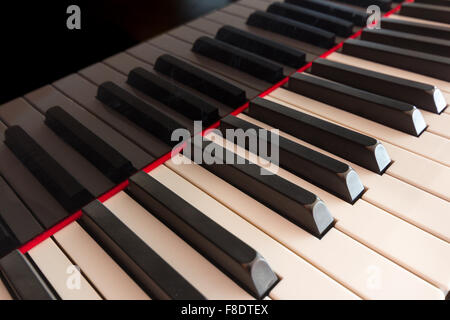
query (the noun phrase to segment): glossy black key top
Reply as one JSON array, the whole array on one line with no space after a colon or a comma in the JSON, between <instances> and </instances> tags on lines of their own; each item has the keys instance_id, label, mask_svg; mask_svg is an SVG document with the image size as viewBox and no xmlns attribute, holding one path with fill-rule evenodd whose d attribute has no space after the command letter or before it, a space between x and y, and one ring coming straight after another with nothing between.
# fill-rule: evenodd
<instances>
[{"instance_id":1,"label":"glossy black key top","mask_svg":"<svg viewBox=\"0 0 450 320\"><path fill-rule=\"evenodd\" d=\"M261 121L270 125L329 152L330 152L377 173L383 173L391 162L391 160L384 147L380 142L375 139L370 137L296 110L289 108L268 100L260 98L257 98L251 101L249 108L247 112L251 117Z\"/></svg>"},{"instance_id":2,"label":"glossy black key top","mask_svg":"<svg viewBox=\"0 0 450 320\"><path fill-rule=\"evenodd\" d=\"M338 108L396 129L415 136L419 136L426 128L426 124L420 111L413 105L355 88L336 82L304 73L297 73L290 77L288 85L289 90Z\"/></svg>"},{"instance_id":3,"label":"glossy black key top","mask_svg":"<svg viewBox=\"0 0 450 320\"><path fill-rule=\"evenodd\" d=\"M353 32L353 23L344 19L323 13L287 3L276 2L270 5L267 10L268 12L279 15L304 23L332 32L341 37L349 37Z\"/></svg>"},{"instance_id":4,"label":"glossy black key top","mask_svg":"<svg viewBox=\"0 0 450 320\"><path fill-rule=\"evenodd\" d=\"M262 256L252 248L216 223L207 216L152 177L141 171L130 179L129 191L135 199L199 251L228 273L249 291L258 299L263 298L278 280L275 274Z\"/></svg>"},{"instance_id":5,"label":"glossy black key top","mask_svg":"<svg viewBox=\"0 0 450 320\"><path fill-rule=\"evenodd\" d=\"M343 53L349 55L391 66L407 70L443 80L450 81L450 58L430 54L376 43L360 40L350 39L345 41L343 47Z\"/></svg>"},{"instance_id":6,"label":"glossy black key top","mask_svg":"<svg viewBox=\"0 0 450 320\"><path fill-rule=\"evenodd\" d=\"M128 78L127 83L144 93L161 102L192 120L197 121L202 121L206 124L209 125L217 121L219 118L218 108L201 99L172 82L166 80L154 73L148 71L139 67L130 71Z\"/></svg>"},{"instance_id":7,"label":"glossy black key top","mask_svg":"<svg viewBox=\"0 0 450 320\"><path fill-rule=\"evenodd\" d=\"M156 61L154 67L155 70L177 81L198 91L219 101L233 108L237 108L243 105L247 102L246 91L232 84L217 77L213 74L206 71L173 56L168 54L163 54Z\"/></svg>"},{"instance_id":8,"label":"glossy black key top","mask_svg":"<svg viewBox=\"0 0 450 320\"><path fill-rule=\"evenodd\" d=\"M105 175L115 183L119 183L125 180L131 175L137 171L132 165L130 161L123 156L103 140L96 135L62 108L58 106L47 109L45 122L58 136L80 153Z\"/></svg>"},{"instance_id":9,"label":"glossy black key top","mask_svg":"<svg viewBox=\"0 0 450 320\"><path fill-rule=\"evenodd\" d=\"M183 128L181 124L164 114L152 106L123 89L117 85L111 82L106 82L98 87L97 99L121 114L128 119L157 137L168 145L174 146L180 142L176 141L172 141L171 138L172 134L176 129Z\"/></svg>"},{"instance_id":10,"label":"glossy black key top","mask_svg":"<svg viewBox=\"0 0 450 320\"><path fill-rule=\"evenodd\" d=\"M203 142L203 146L191 145L191 155L199 151L200 147L203 153L213 150L212 156L217 160L214 164L208 164L204 161L202 164L203 167L235 187L276 212L310 233L316 237L321 238L332 226L334 220L323 201L314 194L286 180L275 174L267 172L267 170L208 140Z\"/></svg>"},{"instance_id":11,"label":"glossy black key top","mask_svg":"<svg viewBox=\"0 0 450 320\"><path fill-rule=\"evenodd\" d=\"M82 209L83 215L81 219L81 224L103 248L107 249L109 253L124 269L127 273L131 275L150 296L155 299L194 300L201 300L206 299L195 288L125 225L117 217L98 201L95 201Z\"/></svg>"},{"instance_id":12,"label":"glossy black key top","mask_svg":"<svg viewBox=\"0 0 450 320\"><path fill-rule=\"evenodd\" d=\"M281 66L257 55L233 46L218 40L203 36L196 40L193 46L192 50L197 53L249 74L259 79L272 83L276 83L284 78L283 69Z\"/></svg>"},{"instance_id":13,"label":"glossy black key top","mask_svg":"<svg viewBox=\"0 0 450 320\"><path fill-rule=\"evenodd\" d=\"M216 39L230 44L263 57L293 68L301 68L305 63L305 53L291 47L256 35L231 26L225 26L218 30L216 35Z\"/></svg>"},{"instance_id":14,"label":"glossy black key top","mask_svg":"<svg viewBox=\"0 0 450 320\"><path fill-rule=\"evenodd\" d=\"M401 48L423 52L441 56L450 57L450 40L439 39L402 32L380 29L367 29L362 32L361 40L370 41L393 46Z\"/></svg>"},{"instance_id":15,"label":"glossy black key top","mask_svg":"<svg viewBox=\"0 0 450 320\"><path fill-rule=\"evenodd\" d=\"M0 258L8 254L12 251L18 248L20 245L19 241L16 238L13 233L6 224L0 216Z\"/></svg>"},{"instance_id":16,"label":"glossy black key top","mask_svg":"<svg viewBox=\"0 0 450 320\"><path fill-rule=\"evenodd\" d=\"M437 38L441 39L450 40L450 28L443 27L441 26L437 26L421 23L403 20L392 18L381 18L381 28L386 29L397 31L410 33L430 37Z\"/></svg>"},{"instance_id":17,"label":"glossy black key top","mask_svg":"<svg viewBox=\"0 0 450 320\"><path fill-rule=\"evenodd\" d=\"M244 130L250 141L267 143L266 150L271 150L270 145L275 143L275 147L279 152L279 157L280 167L288 170L350 203L354 203L360 196L365 189L357 173L348 165L293 141L269 132L249 122L234 116L230 115L221 120L220 126L223 136L228 138L231 136L226 134L226 129L231 129L235 130L240 129ZM237 144L249 150L249 143L239 139L233 139L233 143ZM258 155L262 157L261 152L258 151Z\"/></svg>"},{"instance_id":18,"label":"glossy black key top","mask_svg":"<svg viewBox=\"0 0 450 320\"><path fill-rule=\"evenodd\" d=\"M274 14L261 11L257 11L250 15L247 21L248 25L256 27L276 33L280 34L284 36L309 43L324 48L332 48L335 44L335 34L319 28Z\"/></svg>"},{"instance_id":19,"label":"glossy black key top","mask_svg":"<svg viewBox=\"0 0 450 320\"><path fill-rule=\"evenodd\" d=\"M46 283L35 268L20 251L15 250L0 260L0 272L10 292L15 299L24 300L58 300L52 289Z\"/></svg>"},{"instance_id":20,"label":"glossy black key top","mask_svg":"<svg viewBox=\"0 0 450 320\"><path fill-rule=\"evenodd\" d=\"M422 109L439 114L447 105L446 101L441 91L433 85L418 82L360 68L350 65L340 63L325 59L319 58L314 61L311 70L312 74L377 94L413 104Z\"/></svg>"},{"instance_id":21,"label":"glossy black key top","mask_svg":"<svg viewBox=\"0 0 450 320\"><path fill-rule=\"evenodd\" d=\"M5 143L15 155L53 196L68 212L73 213L77 211L95 198L39 145L19 126L12 126L7 129L5 133Z\"/></svg>"},{"instance_id":22,"label":"glossy black key top","mask_svg":"<svg viewBox=\"0 0 450 320\"><path fill-rule=\"evenodd\" d=\"M338 4L330 1L318 0L285 0L285 2L293 4L299 6L328 14L337 17L350 21L351 21L358 26L366 26L367 20L369 16L366 12L360 11L341 4Z\"/></svg>"},{"instance_id":23,"label":"glossy black key top","mask_svg":"<svg viewBox=\"0 0 450 320\"><path fill-rule=\"evenodd\" d=\"M404 3L401 8L400 13L402 15L421 19L428 20L450 24L450 7L444 6L438 6L419 3Z\"/></svg>"},{"instance_id":24,"label":"glossy black key top","mask_svg":"<svg viewBox=\"0 0 450 320\"><path fill-rule=\"evenodd\" d=\"M390 10L391 10L392 1L390 0L339 0L339 2L345 3L356 6L364 8L364 9L370 6L370 5L374 5L378 6L381 10L386 12Z\"/></svg>"},{"instance_id":25,"label":"glossy black key top","mask_svg":"<svg viewBox=\"0 0 450 320\"><path fill-rule=\"evenodd\" d=\"M448 0L416 0L413 2L417 3L420 3L433 5L442 6L450 6L450 1Z\"/></svg>"},{"instance_id":26,"label":"glossy black key top","mask_svg":"<svg viewBox=\"0 0 450 320\"><path fill-rule=\"evenodd\" d=\"M13 190L0 175L0 218L18 241L20 245L23 245L37 236L41 234L44 230L26 206L21 201Z\"/></svg>"}]
</instances>

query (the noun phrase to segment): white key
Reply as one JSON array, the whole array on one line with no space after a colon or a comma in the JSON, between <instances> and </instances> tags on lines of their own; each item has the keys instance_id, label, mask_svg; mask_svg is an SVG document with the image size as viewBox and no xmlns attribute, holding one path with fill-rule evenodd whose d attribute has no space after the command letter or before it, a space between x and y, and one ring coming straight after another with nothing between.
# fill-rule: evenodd
<instances>
[{"instance_id":1,"label":"white key","mask_svg":"<svg viewBox=\"0 0 450 320\"><path fill-rule=\"evenodd\" d=\"M123 191L104 203L105 206L145 242L150 247L208 299L218 300L226 300L243 299L248 300L253 298L190 246L150 213L136 202Z\"/></svg>"},{"instance_id":2,"label":"white key","mask_svg":"<svg viewBox=\"0 0 450 320\"><path fill-rule=\"evenodd\" d=\"M416 18L411 17L407 16L397 15L399 14L394 14L389 17L391 18L398 19L408 21L420 23L429 25L434 26L438 26L448 28L450 28L450 24L449 24L438 22L427 20Z\"/></svg>"},{"instance_id":3,"label":"white key","mask_svg":"<svg viewBox=\"0 0 450 320\"><path fill-rule=\"evenodd\" d=\"M12 300L12 298L9 292L4 284L0 278L0 301L8 300Z\"/></svg>"},{"instance_id":4,"label":"white key","mask_svg":"<svg viewBox=\"0 0 450 320\"><path fill-rule=\"evenodd\" d=\"M84 271L78 272L72 263L50 237L32 249L28 253L45 277L63 300L99 300L103 299L99 295L81 273Z\"/></svg>"},{"instance_id":5,"label":"white key","mask_svg":"<svg viewBox=\"0 0 450 320\"><path fill-rule=\"evenodd\" d=\"M80 267L84 274L102 295L105 299L112 300L148 300L149 298L143 291L91 237L76 221L55 234L54 237L57 242L64 250L71 260L75 262Z\"/></svg>"},{"instance_id":6,"label":"white key","mask_svg":"<svg viewBox=\"0 0 450 320\"><path fill-rule=\"evenodd\" d=\"M440 136L450 139L450 115L446 114L445 112L439 115L423 110L421 110L423 116L428 126L426 130Z\"/></svg>"},{"instance_id":7,"label":"white key","mask_svg":"<svg viewBox=\"0 0 450 320\"><path fill-rule=\"evenodd\" d=\"M240 217L210 196L165 166L160 166L149 174L216 222L260 253L268 262L271 267L281 280L271 291L269 295L271 299L357 299L358 297L293 253ZM202 173L203 169L195 165L175 166L184 170L197 173L198 168ZM226 190L218 185L218 189L233 198L237 193L232 189ZM251 211L259 211L257 207L250 207ZM207 176L200 175L199 178L209 180ZM167 164L172 165L169 160Z\"/></svg>"},{"instance_id":8,"label":"white key","mask_svg":"<svg viewBox=\"0 0 450 320\"><path fill-rule=\"evenodd\" d=\"M312 192L324 200L337 221L336 228L342 231L390 259L441 289L446 294L450 288L450 244L443 241L409 224L370 204L363 200L359 200L353 205L342 200L282 169L277 168L280 176ZM245 155L248 159L248 153L241 148L235 148ZM358 172L360 168L356 166L354 170ZM373 177L377 175L370 172Z\"/></svg>"},{"instance_id":9,"label":"white key","mask_svg":"<svg viewBox=\"0 0 450 320\"><path fill-rule=\"evenodd\" d=\"M281 88L279 88L271 93L267 98L273 98L285 102L284 105L295 108L300 108L329 120L376 138L385 141L450 167L450 140L433 134L428 132L423 132L419 138L404 133L375 122L350 113L320 102L300 95Z\"/></svg>"},{"instance_id":10,"label":"white key","mask_svg":"<svg viewBox=\"0 0 450 320\"><path fill-rule=\"evenodd\" d=\"M369 202L375 201L376 204L380 203L387 207L387 211L395 214L399 217L444 240L450 241L450 231L448 227L450 224L450 217L448 213L450 209L448 202L432 196L393 178L386 174L382 176L377 175L368 170L323 150L283 132L279 132L281 136L302 144L312 149L344 162L349 163L358 174L368 191L364 194L362 198ZM390 175L390 170L395 170L401 173L408 171L415 172L428 164L431 174L440 174L448 177L450 173L450 168L444 167L436 168L436 164L429 160L422 158L425 161L418 163L423 166L413 170L417 159L409 157L414 154L385 143L384 144L388 151L396 150L397 153L390 154L395 161L387 171ZM274 128L242 114L238 116L247 121L249 121L265 129L270 130ZM402 165L402 160L412 160ZM417 180L420 181L420 175L417 175ZM399 153L403 158L396 157ZM450 184L449 179L445 183ZM446 193L450 189L444 189ZM430 210L434 213L430 216ZM427 178L432 179L433 175ZM425 183L427 179L423 177ZM445 188L445 184L440 186ZM400 197L400 201L395 200Z\"/></svg>"},{"instance_id":11,"label":"white key","mask_svg":"<svg viewBox=\"0 0 450 320\"><path fill-rule=\"evenodd\" d=\"M165 164L200 188L258 228L263 231L336 280L362 297L368 299L398 299L419 298L442 299L443 295L441 291L364 246L336 229L332 229L320 240L282 217L211 173L197 165L183 164L175 164L172 159ZM180 182L171 188L177 188L177 193L194 194ZM266 254L262 253L275 269L277 267ZM227 230L234 231L234 227L230 226ZM345 202L340 201L341 204L349 205ZM219 217L227 217L230 215L222 215Z\"/></svg>"}]
</instances>

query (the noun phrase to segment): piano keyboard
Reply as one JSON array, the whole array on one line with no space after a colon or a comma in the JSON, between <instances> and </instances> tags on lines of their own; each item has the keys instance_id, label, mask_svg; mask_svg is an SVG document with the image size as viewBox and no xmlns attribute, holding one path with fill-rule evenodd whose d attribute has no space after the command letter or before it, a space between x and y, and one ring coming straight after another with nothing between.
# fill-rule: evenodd
<instances>
[{"instance_id":1,"label":"piano keyboard","mask_svg":"<svg viewBox=\"0 0 450 320\"><path fill-rule=\"evenodd\" d=\"M445 299L450 297L450 113L446 100L450 102L450 2L446 0L417 0L400 4L385 0L363 1L289 0L274 3L269 0L241 0L0 106L0 300L110 299L115 300L184 299L194 300L315 299ZM193 137L200 135L193 121L202 121L205 126L203 148L220 148L220 157L244 161L240 164L186 164L188 148L171 153L177 142L171 141L172 131L185 127ZM259 139L280 149L280 164L270 166L244 142L221 137L229 129L257 129ZM377 4L384 13L380 29L367 29L367 5ZM277 143L263 136L270 129L278 129Z\"/></svg>"}]
</instances>

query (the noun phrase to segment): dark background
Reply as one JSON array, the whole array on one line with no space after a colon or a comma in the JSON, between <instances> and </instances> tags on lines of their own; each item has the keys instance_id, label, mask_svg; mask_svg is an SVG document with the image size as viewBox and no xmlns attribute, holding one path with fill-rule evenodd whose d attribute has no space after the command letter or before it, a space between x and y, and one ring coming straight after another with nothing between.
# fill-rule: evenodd
<instances>
[{"instance_id":1,"label":"dark background","mask_svg":"<svg viewBox=\"0 0 450 320\"><path fill-rule=\"evenodd\" d=\"M124 50L136 44L213 10L227 5L236 0L164 0L160 1L144 0L107 0L73 1L58 0L54 1L0 1L0 13L1 51L0 68L1 74L0 103L11 100L78 70ZM67 30L66 21L69 16L66 12L68 6L73 4L79 5L81 9L81 30Z\"/></svg>"}]
</instances>

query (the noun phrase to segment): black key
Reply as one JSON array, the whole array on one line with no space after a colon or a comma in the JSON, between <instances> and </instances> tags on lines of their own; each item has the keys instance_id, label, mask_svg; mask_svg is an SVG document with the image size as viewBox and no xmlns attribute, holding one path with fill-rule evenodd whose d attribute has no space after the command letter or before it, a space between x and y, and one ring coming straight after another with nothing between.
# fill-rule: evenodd
<instances>
[{"instance_id":1,"label":"black key","mask_svg":"<svg viewBox=\"0 0 450 320\"><path fill-rule=\"evenodd\" d=\"M390 10L391 10L392 1L390 0L339 0L339 2L341 2L360 7L365 8L369 7L371 5L377 5L381 10L386 12Z\"/></svg>"},{"instance_id":2,"label":"black key","mask_svg":"<svg viewBox=\"0 0 450 320\"><path fill-rule=\"evenodd\" d=\"M410 33L424 36L443 39L450 40L450 28L440 27L442 26L436 26L415 22L391 18L381 18L381 28L386 29L397 31Z\"/></svg>"},{"instance_id":3,"label":"black key","mask_svg":"<svg viewBox=\"0 0 450 320\"><path fill-rule=\"evenodd\" d=\"M402 15L421 19L428 20L450 24L450 8L445 6L437 6L425 4L417 3L404 3L401 8L400 13Z\"/></svg>"},{"instance_id":4,"label":"black key","mask_svg":"<svg viewBox=\"0 0 450 320\"><path fill-rule=\"evenodd\" d=\"M324 48L332 48L335 44L335 34L319 28L274 14L261 11L256 11L250 15L247 21L248 25L256 27L276 33L280 34L284 36L309 43Z\"/></svg>"},{"instance_id":5,"label":"black key","mask_svg":"<svg viewBox=\"0 0 450 320\"><path fill-rule=\"evenodd\" d=\"M257 98L251 101L249 108L247 112L250 116L318 147L339 156L379 174L383 173L392 162L384 147L380 142L375 139L326 121L262 98Z\"/></svg>"},{"instance_id":6,"label":"black key","mask_svg":"<svg viewBox=\"0 0 450 320\"><path fill-rule=\"evenodd\" d=\"M195 248L229 274L258 299L263 298L279 279L275 274L262 256L252 248L223 228L183 199L148 174L141 172L130 178L129 191L141 204L155 215Z\"/></svg>"},{"instance_id":7,"label":"black key","mask_svg":"<svg viewBox=\"0 0 450 320\"><path fill-rule=\"evenodd\" d=\"M196 289L124 224L111 212L98 201L95 201L82 209L83 215L81 219L81 224L96 240L140 285L154 299L198 300L206 299Z\"/></svg>"},{"instance_id":8,"label":"black key","mask_svg":"<svg viewBox=\"0 0 450 320\"><path fill-rule=\"evenodd\" d=\"M231 115L221 120L220 129L224 137L229 138L230 136L226 134L226 129L241 129L245 131L251 142L253 138L254 144L263 142L269 145L266 150L272 150L268 147L274 143L279 153L280 168L281 167L303 178L350 203L354 203L361 195L364 191L364 187L357 173L348 165L293 141L269 132L251 123L237 117ZM250 150L249 143L234 138L232 142ZM279 140L276 142L272 141L272 137ZM261 151L257 153L261 157Z\"/></svg>"},{"instance_id":9,"label":"black key","mask_svg":"<svg viewBox=\"0 0 450 320\"><path fill-rule=\"evenodd\" d=\"M220 146L209 141L204 141L203 146L191 145L191 155L197 151L208 152L211 150L216 153L211 155L218 161L213 164L208 164L204 161L202 166L243 192L255 199L313 235L319 238L323 237L332 226L334 220L323 201L314 194L286 180L275 174L269 172L265 169L235 154ZM199 150L202 146L203 150Z\"/></svg>"},{"instance_id":10,"label":"black key","mask_svg":"<svg viewBox=\"0 0 450 320\"><path fill-rule=\"evenodd\" d=\"M18 248L20 245L19 241L16 238L12 232L3 220L1 216L0 219L0 258L8 254L12 251Z\"/></svg>"},{"instance_id":11,"label":"black key","mask_svg":"<svg viewBox=\"0 0 450 320\"><path fill-rule=\"evenodd\" d=\"M131 162L124 157L118 152L68 113L58 106L47 109L45 123L62 139L80 153L104 174L114 182L119 183L125 180L130 176L137 171L132 165Z\"/></svg>"},{"instance_id":12,"label":"black key","mask_svg":"<svg viewBox=\"0 0 450 320\"><path fill-rule=\"evenodd\" d=\"M23 245L37 236L41 234L44 230L34 217L27 207L26 207L7 183L0 175L0 218L18 241L19 245Z\"/></svg>"},{"instance_id":13,"label":"black key","mask_svg":"<svg viewBox=\"0 0 450 320\"><path fill-rule=\"evenodd\" d=\"M127 83L153 98L161 102L192 120L202 121L208 125L216 122L219 118L218 108L206 102L177 85L173 82L169 82L156 74L145 70L145 69L138 67L129 72Z\"/></svg>"},{"instance_id":14,"label":"black key","mask_svg":"<svg viewBox=\"0 0 450 320\"><path fill-rule=\"evenodd\" d=\"M401 48L423 52L441 56L450 57L450 40L446 40L423 36L416 35L404 32L380 29L367 29L362 32L361 39L362 40L370 41Z\"/></svg>"},{"instance_id":15,"label":"black key","mask_svg":"<svg viewBox=\"0 0 450 320\"><path fill-rule=\"evenodd\" d=\"M7 129L5 133L5 143L17 157L40 182L67 211L73 213L77 211L82 207L93 200L94 198L89 192L62 167L39 145L19 126L12 126Z\"/></svg>"},{"instance_id":16,"label":"black key","mask_svg":"<svg viewBox=\"0 0 450 320\"><path fill-rule=\"evenodd\" d=\"M220 41L205 36L199 38L194 44L192 49L194 52L202 55L249 74L259 79L272 83L276 83L284 78L283 69L282 67L266 59L247 51L241 49Z\"/></svg>"},{"instance_id":17,"label":"black key","mask_svg":"<svg viewBox=\"0 0 450 320\"><path fill-rule=\"evenodd\" d=\"M263 57L277 62L293 68L301 68L305 63L305 53L291 47L253 34L231 26L224 26L216 33L216 39L230 44L256 54Z\"/></svg>"},{"instance_id":18,"label":"black key","mask_svg":"<svg viewBox=\"0 0 450 320\"><path fill-rule=\"evenodd\" d=\"M377 72L364 69L349 65L343 64L326 59L319 58L313 62L311 72L315 75L346 84L350 86L384 96L414 104L419 108L439 114L444 110L447 104L440 90L434 86Z\"/></svg>"},{"instance_id":19,"label":"black key","mask_svg":"<svg viewBox=\"0 0 450 320\"><path fill-rule=\"evenodd\" d=\"M57 296L53 293L53 289L49 287L39 273L23 254L16 250L11 253L0 260L0 271L10 292L15 299L24 300L57 300Z\"/></svg>"},{"instance_id":20,"label":"black key","mask_svg":"<svg viewBox=\"0 0 450 320\"><path fill-rule=\"evenodd\" d=\"M450 6L450 1L448 0L416 0L413 2L417 3L421 3L433 5L442 6Z\"/></svg>"},{"instance_id":21,"label":"black key","mask_svg":"<svg viewBox=\"0 0 450 320\"><path fill-rule=\"evenodd\" d=\"M106 82L98 87L97 99L121 114L128 119L157 137L168 145L173 146L178 144L178 141L172 141L171 138L172 134L176 129L183 128L182 125L145 102L115 84L111 82Z\"/></svg>"},{"instance_id":22,"label":"black key","mask_svg":"<svg viewBox=\"0 0 450 320\"><path fill-rule=\"evenodd\" d=\"M450 58L420 52L416 51L398 48L395 47L366 41L353 39L345 40L343 47L343 53L353 56L391 66L411 71L439 79L450 81Z\"/></svg>"},{"instance_id":23,"label":"black key","mask_svg":"<svg viewBox=\"0 0 450 320\"><path fill-rule=\"evenodd\" d=\"M242 89L230 83L219 78L214 75L171 55L165 54L159 57L156 61L154 67L155 70L175 80L223 103L233 108L237 108L243 105L247 102L246 92Z\"/></svg>"},{"instance_id":24,"label":"black key","mask_svg":"<svg viewBox=\"0 0 450 320\"><path fill-rule=\"evenodd\" d=\"M358 89L336 82L304 73L296 73L289 78L288 89L292 91L316 100L385 125L415 136L419 136L426 128L426 124L420 111L413 105Z\"/></svg>"},{"instance_id":25,"label":"black key","mask_svg":"<svg viewBox=\"0 0 450 320\"><path fill-rule=\"evenodd\" d=\"M318 0L285 0L285 2L324 13L353 22L356 26L366 26L367 20L369 18L369 14L349 7L341 4L334 3L330 1Z\"/></svg>"},{"instance_id":26,"label":"black key","mask_svg":"<svg viewBox=\"0 0 450 320\"><path fill-rule=\"evenodd\" d=\"M279 15L304 23L332 32L341 37L349 37L353 32L353 23L344 19L323 13L287 3L276 2L270 5L267 10L268 12Z\"/></svg>"}]
</instances>

